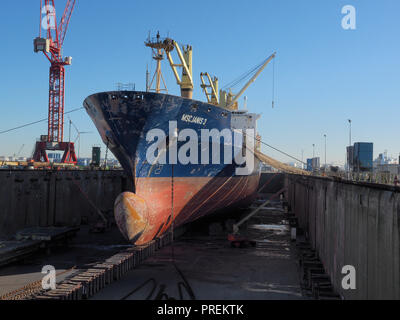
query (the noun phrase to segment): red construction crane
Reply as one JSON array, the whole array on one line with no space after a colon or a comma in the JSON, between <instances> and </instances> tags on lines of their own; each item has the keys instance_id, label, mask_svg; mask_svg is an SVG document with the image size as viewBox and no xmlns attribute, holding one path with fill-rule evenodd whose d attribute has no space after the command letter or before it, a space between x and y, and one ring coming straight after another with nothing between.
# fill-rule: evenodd
<instances>
[{"instance_id":1,"label":"red construction crane","mask_svg":"<svg viewBox=\"0 0 400 320\"><path fill-rule=\"evenodd\" d=\"M77 159L73 142L63 142L64 114L65 74L65 66L71 64L72 57L62 57L62 47L70 20L75 4L75 0L68 0L61 20L57 27L54 0L40 0L40 15L39 36L34 41L34 52L43 52L51 64L50 68L49 85L48 124L48 136L41 136L40 141L36 142L35 152L33 157L34 161L41 162L49 162L46 150L59 151L65 151L62 159L62 163L76 164ZM41 38L41 28L47 29L47 33L45 38ZM42 18L42 14L46 15Z\"/></svg>"}]
</instances>

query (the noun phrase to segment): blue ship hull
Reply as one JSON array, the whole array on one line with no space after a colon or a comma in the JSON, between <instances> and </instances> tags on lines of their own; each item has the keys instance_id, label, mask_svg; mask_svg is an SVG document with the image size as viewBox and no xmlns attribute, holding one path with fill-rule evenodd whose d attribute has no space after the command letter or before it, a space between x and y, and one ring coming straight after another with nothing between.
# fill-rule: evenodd
<instances>
[{"instance_id":1,"label":"blue ship hull","mask_svg":"<svg viewBox=\"0 0 400 320\"><path fill-rule=\"evenodd\" d=\"M116 200L115 213L118 226L127 239L137 244L142 244L152 240L167 230L174 220L175 226L192 221L206 214L212 213L219 209L248 201L254 197L258 186L260 168L258 160L254 156L254 169L246 176L236 176L236 169L245 165L237 165L233 159L227 159L223 157L226 146L222 142L217 145L221 155L221 161L214 164L201 164L201 138L198 142L198 163L183 164L178 161L174 164L169 163L172 142L175 138L170 129L171 123L176 123L177 130L192 129L200 138L202 129L217 130L231 129L233 112L207 103L170 95L133 91L95 93L84 100L84 106L95 124L103 140L119 161L128 175L134 180L135 193L124 193ZM167 163L149 163L147 153L150 145L156 141L146 141L147 133L156 128L166 133L166 142L165 156ZM177 141L177 150L184 146L187 141ZM213 151L211 142L209 151ZM233 158L236 149L232 149ZM213 159L210 153L209 160Z\"/></svg>"}]
</instances>

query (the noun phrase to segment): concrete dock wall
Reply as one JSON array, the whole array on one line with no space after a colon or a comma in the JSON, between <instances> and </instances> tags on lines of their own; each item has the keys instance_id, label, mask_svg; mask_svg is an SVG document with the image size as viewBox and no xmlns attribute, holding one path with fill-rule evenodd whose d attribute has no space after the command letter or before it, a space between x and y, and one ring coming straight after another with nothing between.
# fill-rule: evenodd
<instances>
[{"instance_id":1,"label":"concrete dock wall","mask_svg":"<svg viewBox=\"0 0 400 320\"><path fill-rule=\"evenodd\" d=\"M131 185L122 171L2 171L0 173L0 239L13 235L16 231L26 227L47 226L76 226L81 224L82 219L96 222L99 218L96 207L104 214L111 215L115 198L123 191L128 190Z\"/></svg>"},{"instance_id":2,"label":"concrete dock wall","mask_svg":"<svg viewBox=\"0 0 400 320\"><path fill-rule=\"evenodd\" d=\"M281 173L262 173L260 177L259 186L259 192L263 194L274 194L281 190L284 186L285 180L285 174Z\"/></svg>"},{"instance_id":3,"label":"concrete dock wall","mask_svg":"<svg viewBox=\"0 0 400 320\"><path fill-rule=\"evenodd\" d=\"M337 291L346 299L400 299L400 249L399 245L400 227L400 190L390 186L374 185L336 181L327 178L309 177L293 175L287 175L285 181L287 188L289 203L292 211L296 214L301 228L305 230L313 247L317 252ZM355 266L356 273L356 290L344 290L341 283L344 276L341 269L347 265Z\"/></svg>"}]
</instances>

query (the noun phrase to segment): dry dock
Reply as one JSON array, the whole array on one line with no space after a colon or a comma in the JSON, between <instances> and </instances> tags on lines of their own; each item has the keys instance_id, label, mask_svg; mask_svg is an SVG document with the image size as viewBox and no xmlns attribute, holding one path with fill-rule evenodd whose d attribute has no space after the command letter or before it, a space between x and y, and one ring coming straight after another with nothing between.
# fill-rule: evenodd
<instances>
[{"instance_id":1,"label":"dry dock","mask_svg":"<svg viewBox=\"0 0 400 320\"><path fill-rule=\"evenodd\" d=\"M2 188L1 235L1 249L8 254L6 242L39 241L40 245L30 254L0 267L0 295L4 299L130 299L238 299L400 299L399 237L400 205L399 189L387 186L342 181L328 178L282 174L263 174L260 184L260 200L265 200L285 186L285 199L275 200L248 220L239 230L252 242L241 248L232 247L226 236L232 231L232 225L251 212L254 208L240 209L211 216L176 230L174 242L169 233L144 247L132 248L120 235L112 220L112 205L114 197L124 190L129 190L129 184L121 171L46 172L0 171L0 179ZM21 230L38 227L50 230L79 229L71 239L56 237L52 240L44 237L16 240L15 234L26 235ZM54 265L57 271L57 291L41 290L42 265ZM352 265L356 271L356 289L346 290L342 287L342 267ZM255 208L263 201L252 204ZM106 218L107 224L102 223L102 217Z\"/></svg>"}]
</instances>

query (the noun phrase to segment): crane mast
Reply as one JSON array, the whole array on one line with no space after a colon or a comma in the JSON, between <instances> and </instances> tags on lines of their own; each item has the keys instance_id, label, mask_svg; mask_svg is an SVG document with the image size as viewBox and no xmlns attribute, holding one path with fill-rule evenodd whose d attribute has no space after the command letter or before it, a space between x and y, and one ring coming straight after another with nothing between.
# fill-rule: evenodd
<instances>
[{"instance_id":1,"label":"crane mast","mask_svg":"<svg viewBox=\"0 0 400 320\"><path fill-rule=\"evenodd\" d=\"M40 141L36 143L35 151L33 157L35 161L42 162L49 162L46 150L61 151L65 151L61 162L76 164L77 160L74 149L74 144L71 142L63 142L64 128L65 75L65 65L71 65L72 57L67 57L63 58L61 53L63 44L71 17L75 4L76 0L68 0L61 19L59 25L57 26L54 0L41 0L41 15L45 13L45 17L40 19L39 33L39 37L34 39L34 52L42 52L50 62L49 79L48 125L48 131L47 136L41 136ZM42 38L41 29L43 27L47 30L46 38Z\"/></svg>"}]
</instances>

